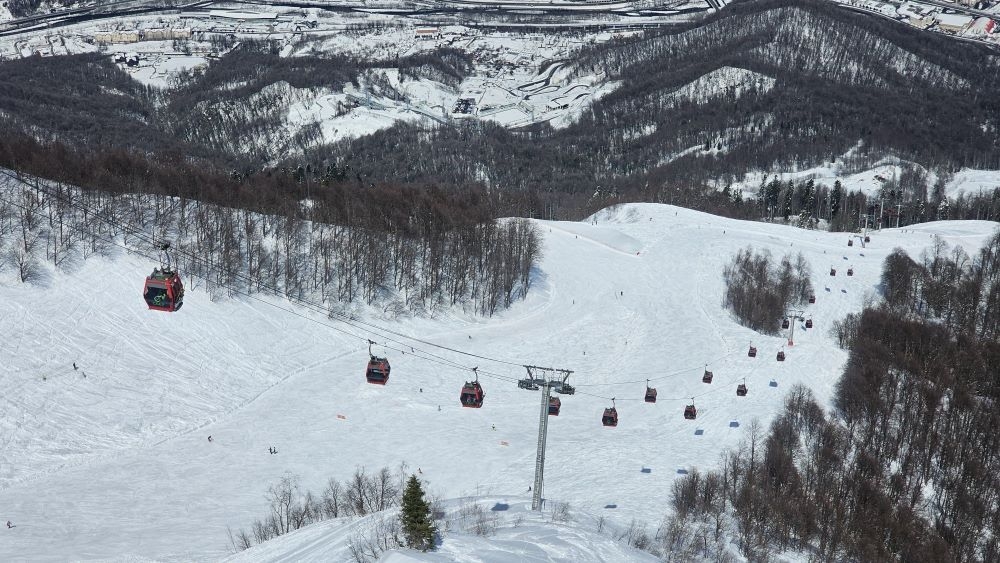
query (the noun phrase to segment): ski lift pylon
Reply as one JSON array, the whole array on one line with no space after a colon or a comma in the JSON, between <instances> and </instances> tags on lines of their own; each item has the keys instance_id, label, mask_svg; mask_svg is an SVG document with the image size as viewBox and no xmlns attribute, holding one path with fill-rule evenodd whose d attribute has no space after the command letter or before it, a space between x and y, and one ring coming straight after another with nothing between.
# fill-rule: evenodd
<instances>
[{"instance_id":1,"label":"ski lift pylon","mask_svg":"<svg viewBox=\"0 0 1000 563\"><path fill-rule=\"evenodd\" d=\"M538 390L539 387L535 380L534 376L529 366L524 366L527 371L527 377L518 380L518 388L522 389L531 390Z\"/></svg>"}]
</instances>

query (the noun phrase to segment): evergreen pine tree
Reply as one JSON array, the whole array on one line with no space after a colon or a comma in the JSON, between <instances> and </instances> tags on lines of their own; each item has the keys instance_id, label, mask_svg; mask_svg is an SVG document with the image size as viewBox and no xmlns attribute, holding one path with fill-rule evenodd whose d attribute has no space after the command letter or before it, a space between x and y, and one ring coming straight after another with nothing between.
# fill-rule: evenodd
<instances>
[{"instance_id":1,"label":"evergreen pine tree","mask_svg":"<svg viewBox=\"0 0 1000 563\"><path fill-rule=\"evenodd\" d=\"M831 218L837 217L840 210L840 206L843 195L843 190L841 182L839 180L835 181L833 190L831 193Z\"/></svg>"},{"instance_id":2,"label":"evergreen pine tree","mask_svg":"<svg viewBox=\"0 0 1000 563\"><path fill-rule=\"evenodd\" d=\"M424 498L424 493L419 481L415 476L411 475L406 485L402 499L401 512L401 518L403 533L409 547L423 551L433 548L434 527L431 521L430 508Z\"/></svg>"}]
</instances>

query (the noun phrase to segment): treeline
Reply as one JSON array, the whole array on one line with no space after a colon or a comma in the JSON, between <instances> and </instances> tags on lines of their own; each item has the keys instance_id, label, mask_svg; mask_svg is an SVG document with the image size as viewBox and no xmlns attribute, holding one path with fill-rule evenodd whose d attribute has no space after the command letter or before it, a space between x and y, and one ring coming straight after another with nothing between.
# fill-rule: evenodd
<instances>
[{"instance_id":1,"label":"treeline","mask_svg":"<svg viewBox=\"0 0 1000 563\"><path fill-rule=\"evenodd\" d=\"M886 258L881 280L886 307L900 315L933 320L948 328L951 333L968 338L1000 341L1000 233L996 233L972 258L959 246L951 248L941 238L935 238L933 246L922 255L920 262L915 261L901 249L896 249Z\"/></svg>"},{"instance_id":2,"label":"treeline","mask_svg":"<svg viewBox=\"0 0 1000 563\"><path fill-rule=\"evenodd\" d=\"M781 328L781 320L785 318L789 307L805 303L813 292L811 281L811 267L801 253L793 257L786 255L776 264L768 252L755 252L751 246L738 252L724 269L723 276L726 287L724 305L731 310L741 324L764 334L777 334Z\"/></svg>"},{"instance_id":3,"label":"treeline","mask_svg":"<svg viewBox=\"0 0 1000 563\"><path fill-rule=\"evenodd\" d=\"M376 513L403 505L406 509L403 493L407 485L405 466L394 474L387 467L369 475L364 468L358 468L351 477L341 482L331 477L322 492L303 491L296 476L287 474L269 487L265 496L268 503L268 512L264 517L257 519L248 528L240 528L235 532L229 530L230 547L236 553L312 524L333 518L354 518ZM377 518L352 536L347 548L356 563L373 563L386 551L414 543L407 541L406 524L395 516Z\"/></svg>"},{"instance_id":4,"label":"treeline","mask_svg":"<svg viewBox=\"0 0 1000 563\"><path fill-rule=\"evenodd\" d=\"M1000 559L1000 422L1000 374L995 367L1000 359L998 336L972 323L965 325L948 320L948 308L931 307L924 299L933 284L954 296L967 281L960 276L927 272L928 279L916 274L926 267L955 268L957 262L932 251L921 265L904 264L899 252L887 259L884 278L886 302L882 308L870 308L843 325L850 350L848 363L835 391L833 413L825 413L806 387L795 387L786 398L785 407L766 433L754 423L740 448L726 453L721 467L703 474L694 472L674 483L673 513L665 530L678 552L725 557L727 537L735 537L742 555L751 560L764 560L787 549L808 552L817 561L920 561L991 562ZM995 255L996 236L982 257ZM915 275L908 281L923 280L917 289L904 278L907 272Z\"/></svg>"},{"instance_id":5,"label":"treeline","mask_svg":"<svg viewBox=\"0 0 1000 563\"><path fill-rule=\"evenodd\" d=\"M322 192L300 205L269 214L154 193L79 190L30 178L5 176L0 204L0 245L21 281L32 281L44 275L43 261L60 268L67 259L107 252L118 243L152 255L162 241L171 240L182 274L204 280L212 294L259 292L283 295L291 299L340 307L358 301L380 305L388 315L430 311L440 306L467 305L479 314L490 315L525 295L530 288L532 272L541 254L540 236L533 224L524 220L497 221L478 207L474 194L457 201L432 188L423 190L382 187L362 197L347 189Z\"/></svg>"},{"instance_id":6,"label":"treeline","mask_svg":"<svg viewBox=\"0 0 1000 563\"><path fill-rule=\"evenodd\" d=\"M8 0L6 6L13 17L18 18L32 15L37 11L41 4L41 0Z\"/></svg>"}]
</instances>

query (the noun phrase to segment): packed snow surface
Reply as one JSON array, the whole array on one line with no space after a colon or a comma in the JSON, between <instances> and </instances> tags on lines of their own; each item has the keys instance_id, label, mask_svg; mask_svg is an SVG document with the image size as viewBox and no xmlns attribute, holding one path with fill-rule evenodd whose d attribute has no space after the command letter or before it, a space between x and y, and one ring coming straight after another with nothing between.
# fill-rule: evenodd
<instances>
[{"instance_id":1,"label":"packed snow surface","mask_svg":"<svg viewBox=\"0 0 1000 563\"><path fill-rule=\"evenodd\" d=\"M474 499L459 499L445 503L444 510L448 523L459 528L463 525L462 509L473 503L480 505L486 514L499 522L496 533L487 537L456 531L446 533L444 539L434 552L421 553L413 550L402 549L387 553L380 559L381 563L460 562L502 562L537 563L559 561L570 562L593 561L649 563L657 561L655 557L627 546L611 537L608 530L599 533L600 524L593 515L569 511L566 521L551 519L552 512L532 512L530 499L512 497L478 497ZM322 522L270 541L226 559L226 563L237 563L323 561L350 561L349 543L374 520L398 512L393 510L349 522L340 519Z\"/></svg>"},{"instance_id":2,"label":"packed snow surface","mask_svg":"<svg viewBox=\"0 0 1000 563\"><path fill-rule=\"evenodd\" d=\"M480 376L486 395L483 409L461 408L458 392L473 373L390 351L393 372L386 387L366 384L367 338L385 343L385 334L365 332L271 297L214 300L192 279L183 309L173 314L147 311L141 297L142 280L155 264L124 253L109 259L91 259L38 285L17 284L9 267L0 277L0 521L10 519L17 527L1 530L0 561L62 561L82 559L205 561L229 556L226 527L239 528L266 514L266 488L288 471L299 476L303 489L319 492L329 478L347 479L356 467L418 470L436 498L524 496L533 477L540 394L516 388L513 382ZM665 205L635 204L608 209L583 222L536 222L544 238L544 254L527 298L491 318L478 318L455 307L428 318L386 319L377 306L359 313L361 320L444 346L510 362L572 369L577 395L563 396L561 415L549 419L545 496L623 526L634 517L656 526L668 506L670 486L681 470L714 466L722 449L737 444L751 419L769 423L792 384L805 383L827 404L846 357L828 332L832 324L876 293L883 259L895 246L917 255L938 235L973 252L993 231L995 223L967 221L934 223L873 233L870 245L847 247L848 235L802 230L781 225L731 220ZM722 306L722 269L736 251L748 245L775 254L802 252L812 265L818 302L804 308L816 328L796 327L794 347L780 337L765 337L738 325ZM525 376L523 368L414 344L453 362L513 378ZM602 428L599 418L614 396L620 416L618 428ZM528 541L513 531L492 544L493 554ZM660 395L655 405L642 402L647 378ZM694 396L698 420L684 421L681 411ZM297 535L321 541L325 524ZM737 399L734 387L745 378L750 395ZM700 382L706 363L716 376L711 385ZM760 351L756 358L746 357L751 341ZM479 540L453 538L455 547ZM774 361L783 346L788 361Z\"/></svg>"}]
</instances>

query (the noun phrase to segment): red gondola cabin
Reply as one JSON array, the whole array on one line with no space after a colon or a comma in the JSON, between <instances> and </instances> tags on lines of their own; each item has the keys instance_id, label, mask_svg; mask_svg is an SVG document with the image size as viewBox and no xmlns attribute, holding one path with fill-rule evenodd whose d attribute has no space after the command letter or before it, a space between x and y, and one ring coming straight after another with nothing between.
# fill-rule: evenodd
<instances>
[{"instance_id":1,"label":"red gondola cabin","mask_svg":"<svg viewBox=\"0 0 1000 563\"><path fill-rule=\"evenodd\" d=\"M748 391L747 387L745 384L741 383L740 385L739 383L736 392L737 396L746 396Z\"/></svg>"},{"instance_id":2,"label":"red gondola cabin","mask_svg":"<svg viewBox=\"0 0 1000 563\"><path fill-rule=\"evenodd\" d=\"M691 404L686 406L684 412L684 418L688 420L692 420L696 419L697 411L695 405Z\"/></svg>"},{"instance_id":3,"label":"red gondola cabin","mask_svg":"<svg viewBox=\"0 0 1000 563\"><path fill-rule=\"evenodd\" d=\"M183 305L184 287L177 272L167 269L156 268L145 280L143 296L150 310L173 312L177 311Z\"/></svg>"},{"instance_id":4,"label":"red gondola cabin","mask_svg":"<svg viewBox=\"0 0 1000 563\"><path fill-rule=\"evenodd\" d=\"M606 408L602 417L602 422L603 426L608 427L616 427L618 423L618 415L617 411L615 407Z\"/></svg>"},{"instance_id":5,"label":"red gondola cabin","mask_svg":"<svg viewBox=\"0 0 1000 563\"><path fill-rule=\"evenodd\" d=\"M713 379L713 372L710 371L706 369L703 374L702 382L707 384L711 384Z\"/></svg>"},{"instance_id":6,"label":"red gondola cabin","mask_svg":"<svg viewBox=\"0 0 1000 563\"><path fill-rule=\"evenodd\" d=\"M472 382L466 382L462 389L460 397L460 401L463 407L472 408L481 408L483 404L483 400L485 396L483 389L478 381L474 381Z\"/></svg>"},{"instance_id":7,"label":"red gondola cabin","mask_svg":"<svg viewBox=\"0 0 1000 563\"><path fill-rule=\"evenodd\" d=\"M848 244L848 246L853 246L853 239L849 239Z\"/></svg>"},{"instance_id":8,"label":"red gondola cabin","mask_svg":"<svg viewBox=\"0 0 1000 563\"><path fill-rule=\"evenodd\" d=\"M748 352L748 357L752 357L750 358L756 357L757 353L757 348L752 346L750 346Z\"/></svg>"},{"instance_id":9,"label":"red gondola cabin","mask_svg":"<svg viewBox=\"0 0 1000 563\"><path fill-rule=\"evenodd\" d=\"M832 268L831 268L830 272L830 276L836 276L836 269Z\"/></svg>"},{"instance_id":10,"label":"red gondola cabin","mask_svg":"<svg viewBox=\"0 0 1000 563\"><path fill-rule=\"evenodd\" d=\"M788 318L784 318L781 325L782 329L786 329L790 327L790 322Z\"/></svg>"},{"instance_id":11,"label":"red gondola cabin","mask_svg":"<svg viewBox=\"0 0 1000 563\"><path fill-rule=\"evenodd\" d=\"M812 319L807 319L805 322L805 326L808 330L809 329L813 328L813 323Z\"/></svg>"},{"instance_id":12,"label":"red gondola cabin","mask_svg":"<svg viewBox=\"0 0 1000 563\"><path fill-rule=\"evenodd\" d=\"M847 271L847 276L853 276L853 268L849 268Z\"/></svg>"},{"instance_id":13,"label":"red gondola cabin","mask_svg":"<svg viewBox=\"0 0 1000 563\"><path fill-rule=\"evenodd\" d=\"M367 367L366 374L366 379L368 383L374 384L385 385L389 377L390 371L390 366L387 358L379 357L372 355Z\"/></svg>"},{"instance_id":14,"label":"red gondola cabin","mask_svg":"<svg viewBox=\"0 0 1000 563\"><path fill-rule=\"evenodd\" d=\"M648 403L655 403L657 396L657 391L655 388L651 388L647 386L645 394L644 401Z\"/></svg>"},{"instance_id":15,"label":"red gondola cabin","mask_svg":"<svg viewBox=\"0 0 1000 563\"><path fill-rule=\"evenodd\" d=\"M816 302L816 298L815 294L811 294L809 297L808 301L810 304L814 304Z\"/></svg>"},{"instance_id":16,"label":"red gondola cabin","mask_svg":"<svg viewBox=\"0 0 1000 563\"><path fill-rule=\"evenodd\" d=\"M553 416L558 416L561 408L561 400L557 397L550 397L549 402L548 411L548 415Z\"/></svg>"},{"instance_id":17,"label":"red gondola cabin","mask_svg":"<svg viewBox=\"0 0 1000 563\"><path fill-rule=\"evenodd\" d=\"M865 237L864 235L864 241L865 243L869 243L870 241L870 237L866 235Z\"/></svg>"},{"instance_id":18,"label":"red gondola cabin","mask_svg":"<svg viewBox=\"0 0 1000 563\"><path fill-rule=\"evenodd\" d=\"M781 362L785 361L785 354L783 350L782 350L778 352L776 357L777 361Z\"/></svg>"}]
</instances>

